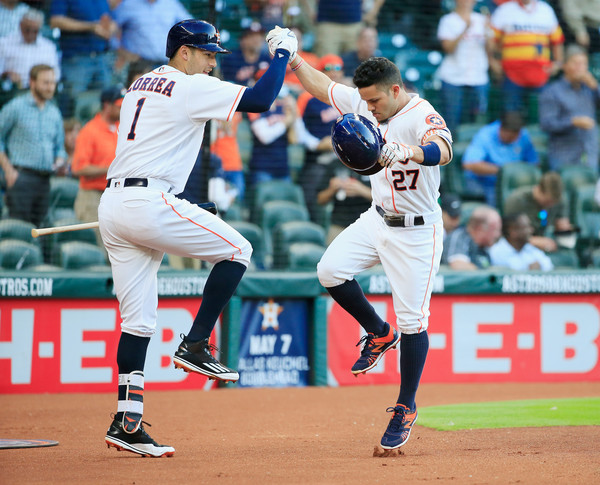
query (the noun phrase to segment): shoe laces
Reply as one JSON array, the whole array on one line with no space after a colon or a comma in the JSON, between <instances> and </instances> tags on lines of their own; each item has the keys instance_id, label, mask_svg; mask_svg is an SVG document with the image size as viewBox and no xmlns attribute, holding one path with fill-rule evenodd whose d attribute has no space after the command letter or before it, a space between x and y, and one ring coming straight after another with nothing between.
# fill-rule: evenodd
<instances>
[{"instance_id":1,"label":"shoe laces","mask_svg":"<svg viewBox=\"0 0 600 485\"><path fill-rule=\"evenodd\" d=\"M356 345L357 347L364 343L364 346L361 352L361 355L365 355L370 353L371 349L374 345L374 344L373 340L376 338L374 334L370 333L366 333L368 334L363 335Z\"/></svg>"},{"instance_id":2,"label":"shoe laces","mask_svg":"<svg viewBox=\"0 0 600 485\"><path fill-rule=\"evenodd\" d=\"M406 410L403 406L397 406L393 407L388 407L385 412L390 412L394 413L392 417L388 426L388 429L395 432L399 431L405 427L403 426Z\"/></svg>"}]
</instances>

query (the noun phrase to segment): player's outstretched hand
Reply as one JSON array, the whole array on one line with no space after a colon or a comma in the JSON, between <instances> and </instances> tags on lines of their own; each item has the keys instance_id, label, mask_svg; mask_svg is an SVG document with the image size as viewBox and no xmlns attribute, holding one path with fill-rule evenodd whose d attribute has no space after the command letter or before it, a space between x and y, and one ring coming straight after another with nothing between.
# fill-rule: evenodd
<instances>
[{"instance_id":1,"label":"player's outstretched hand","mask_svg":"<svg viewBox=\"0 0 600 485\"><path fill-rule=\"evenodd\" d=\"M269 32L266 37L266 40L268 44L270 54L273 56L276 49L282 49L286 50L290 53L289 62L292 62L296 55L298 48L298 42L294 33L289 29L277 26Z\"/></svg>"},{"instance_id":2,"label":"player's outstretched hand","mask_svg":"<svg viewBox=\"0 0 600 485\"><path fill-rule=\"evenodd\" d=\"M383 145L378 162L384 167L389 167L398 162L405 163L409 161L414 155L414 151L410 146L393 142Z\"/></svg>"}]
</instances>

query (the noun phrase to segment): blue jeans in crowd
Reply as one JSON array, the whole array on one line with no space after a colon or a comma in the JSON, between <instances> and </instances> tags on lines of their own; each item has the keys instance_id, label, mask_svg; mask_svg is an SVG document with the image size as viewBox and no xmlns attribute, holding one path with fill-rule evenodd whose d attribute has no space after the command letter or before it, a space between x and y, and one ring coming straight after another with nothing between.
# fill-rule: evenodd
<instances>
[{"instance_id":1,"label":"blue jeans in crowd","mask_svg":"<svg viewBox=\"0 0 600 485\"><path fill-rule=\"evenodd\" d=\"M467 120L470 122L475 121L478 115L486 113L488 102L489 84L474 86L461 86L448 83L442 81L443 117L452 133L458 127L463 117L463 112L467 113Z\"/></svg>"}]
</instances>

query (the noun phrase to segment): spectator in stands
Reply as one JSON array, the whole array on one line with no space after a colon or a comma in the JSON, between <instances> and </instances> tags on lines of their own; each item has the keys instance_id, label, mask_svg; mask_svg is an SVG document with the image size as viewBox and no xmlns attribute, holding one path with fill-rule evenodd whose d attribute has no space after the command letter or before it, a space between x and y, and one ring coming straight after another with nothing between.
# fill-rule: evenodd
<instances>
[{"instance_id":1,"label":"spectator in stands","mask_svg":"<svg viewBox=\"0 0 600 485\"><path fill-rule=\"evenodd\" d=\"M64 135L64 145L66 156L63 166L57 168L56 175L61 176L71 176L71 166L75 149L75 146L78 135L82 127L80 121L76 118L68 118L63 121Z\"/></svg>"},{"instance_id":2,"label":"spectator in stands","mask_svg":"<svg viewBox=\"0 0 600 485\"><path fill-rule=\"evenodd\" d=\"M458 195L451 193L446 193L441 196L440 202L442 213L442 217L444 232L444 240L459 227L462 210L462 203L460 198Z\"/></svg>"},{"instance_id":3,"label":"spectator in stands","mask_svg":"<svg viewBox=\"0 0 600 485\"><path fill-rule=\"evenodd\" d=\"M224 80L236 83L241 85L252 86L259 71L267 68L270 63L270 59L264 37L264 30L258 22L254 22L244 29L240 36L238 49L232 50L231 54L223 57L220 63L221 74Z\"/></svg>"},{"instance_id":4,"label":"spectator in stands","mask_svg":"<svg viewBox=\"0 0 600 485\"><path fill-rule=\"evenodd\" d=\"M348 52L342 55L342 59L345 72L352 75L360 64L371 57L379 55L378 51L379 41L378 33L376 29L369 26L365 26L361 30L356 42L356 46L354 50Z\"/></svg>"},{"instance_id":5,"label":"spectator in stands","mask_svg":"<svg viewBox=\"0 0 600 485\"><path fill-rule=\"evenodd\" d=\"M262 113L248 113L253 141L252 153L249 164L250 182L253 185L273 179L286 180L291 181L290 169L288 158L288 145L296 141L295 137L294 124L297 117L296 103L288 88L284 85L269 111Z\"/></svg>"},{"instance_id":6,"label":"spectator in stands","mask_svg":"<svg viewBox=\"0 0 600 485\"><path fill-rule=\"evenodd\" d=\"M496 209L483 205L473 210L466 227L459 227L449 235L444 245L441 262L448 265L451 269L464 271L465 270L487 269L491 264L489 250L500 237L502 224L500 216Z\"/></svg>"},{"instance_id":7,"label":"spectator in stands","mask_svg":"<svg viewBox=\"0 0 600 485\"><path fill-rule=\"evenodd\" d=\"M442 82L443 116L450 130L454 132L462 120L464 111L467 115L464 121L473 122L486 113L489 87L488 64L488 52L491 48L491 38L488 34L488 22L486 16L473 11L475 0L456 0L456 6L455 10L441 18L438 27L437 36L441 43L445 56L438 71L438 75Z\"/></svg>"},{"instance_id":8,"label":"spectator in stands","mask_svg":"<svg viewBox=\"0 0 600 485\"><path fill-rule=\"evenodd\" d=\"M326 171L321 179L316 200L322 206L333 201L333 205L327 239L327 244L331 243L345 228L351 224L364 212L370 207L372 200L369 176L361 176L340 163L333 162L325 166Z\"/></svg>"},{"instance_id":9,"label":"spectator in stands","mask_svg":"<svg viewBox=\"0 0 600 485\"><path fill-rule=\"evenodd\" d=\"M539 111L541 128L549 133L548 151L551 155L549 159L550 169L556 170L569 165L578 165L584 163L598 171L599 144L596 120L596 111L600 106L600 92L597 81L589 70L587 53L580 46L572 45L566 51L566 59L563 67L564 75L558 80L552 82L544 88L540 96Z\"/></svg>"},{"instance_id":10,"label":"spectator in stands","mask_svg":"<svg viewBox=\"0 0 600 485\"><path fill-rule=\"evenodd\" d=\"M49 202L50 178L56 166L62 165L65 159L63 121L60 112L56 106L50 102L54 95L56 87L55 73L52 67L44 64L35 66L30 70L29 83L29 92L13 99L4 106L0 112L0 166L4 172L6 183L6 201L10 217L28 221L39 227L47 214Z\"/></svg>"},{"instance_id":11,"label":"spectator in stands","mask_svg":"<svg viewBox=\"0 0 600 485\"><path fill-rule=\"evenodd\" d=\"M533 235L528 242L545 252L555 252L558 248L557 242L548 234L552 233L573 231L573 227L567 215L566 203L563 199L563 185L559 174L555 172L547 172L542 177L539 183L532 187L524 187L516 189L509 195L504 204L504 213L508 214L517 213L526 213L533 225Z\"/></svg>"},{"instance_id":12,"label":"spectator in stands","mask_svg":"<svg viewBox=\"0 0 600 485\"><path fill-rule=\"evenodd\" d=\"M305 153L304 162L299 177L299 182L302 187L311 220L318 221L320 212L317 202L317 193L325 187L333 175L326 176L327 166L337 161L331 142L331 128L340 113L333 107L306 93L306 99L303 111L302 121L309 136L304 138ZM319 67L333 82L339 82L344 76L342 59L338 56L332 54L321 57ZM298 105L302 103L304 96L298 99Z\"/></svg>"},{"instance_id":13,"label":"spectator in stands","mask_svg":"<svg viewBox=\"0 0 600 485\"><path fill-rule=\"evenodd\" d=\"M498 6L490 19L495 38L493 45L495 55L491 59L491 68L499 76L503 76L504 108L509 111L523 110L523 97L526 92L530 96L537 96L538 90L547 83L550 76L558 72L562 65L564 37L554 11L547 3L534 0L512 0Z\"/></svg>"},{"instance_id":14,"label":"spectator in stands","mask_svg":"<svg viewBox=\"0 0 600 485\"><path fill-rule=\"evenodd\" d=\"M502 218L502 229L503 237L490 248L490 252L491 262L493 266L507 267L513 270L519 271L536 270L549 271L553 269L553 264L549 257L542 251L528 242L533 234L533 227L529 218L526 213L512 213Z\"/></svg>"},{"instance_id":15,"label":"spectator in stands","mask_svg":"<svg viewBox=\"0 0 600 485\"><path fill-rule=\"evenodd\" d=\"M73 175L79 178L79 189L74 206L76 217L83 222L92 222L98 220L98 208L101 196L106 186L106 174L110 165L114 158L117 143L120 113L122 101L125 94L125 89L119 86L113 86L102 91L100 98L101 104L101 110L82 129L77 139L71 169ZM96 230L96 236L99 247L103 247L102 239L98 230Z\"/></svg>"},{"instance_id":16,"label":"spectator in stands","mask_svg":"<svg viewBox=\"0 0 600 485\"><path fill-rule=\"evenodd\" d=\"M250 17L258 20L267 32L272 29L277 25L281 26L289 24L284 22L284 11L289 2L280 0L246 0L246 5L248 9L248 13Z\"/></svg>"},{"instance_id":17,"label":"spectator in stands","mask_svg":"<svg viewBox=\"0 0 600 485\"><path fill-rule=\"evenodd\" d=\"M354 49L362 26L363 18L368 25L375 26L378 13L385 0L374 0L369 10L363 14L362 9L362 0L319 0L317 7L315 35L316 33L315 53L320 57L329 54L341 55ZM306 9L311 9L310 5L303 2Z\"/></svg>"},{"instance_id":18,"label":"spectator in stands","mask_svg":"<svg viewBox=\"0 0 600 485\"><path fill-rule=\"evenodd\" d=\"M108 39L117 32L117 26L110 16L108 0L53 0L50 9L51 14L50 23L51 27L61 29L60 44L62 56L62 72L64 87L60 102L63 115L67 117L73 115L75 98L83 92L89 89L102 89L109 86L111 79L112 62L108 48Z\"/></svg>"},{"instance_id":19,"label":"spectator in stands","mask_svg":"<svg viewBox=\"0 0 600 485\"><path fill-rule=\"evenodd\" d=\"M560 5L562 8L562 16L569 29L574 36L576 43L587 50L591 46L590 31L597 33L600 26L600 0L560 0Z\"/></svg>"},{"instance_id":20,"label":"spectator in stands","mask_svg":"<svg viewBox=\"0 0 600 485\"><path fill-rule=\"evenodd\" d=\"M9 78L19 89L28 88L29 72L34 65L41 64L49 65L55 70L57 82L60 77L59 62L56 47L53 42L39 35L44 19L43 13L37 10L30 9L23 16L19 24L19 31L4 37L0 38L0 69L3 78Z\"/></svg>"},{"instance_id":21,"label":"spectator in stands","mask_svg":"<svg viewBox=\"0 0 600 485\"><path fill-rule=\"evenodd\" d=\"M239 125L242 120L242 113L236 112L230 121L222 121L212 120L216 125L216 135L211 147L211 151L221 159L224 180L236 191L236 200L243 202L245 195L245 177L243 169L243 164L237 138L237 133Z\"/></svg>"},{"instance_id":22,"label":"spectator in stands","mask_svg":"<svg viewBox=\"0 0 600 485\"><path fill-rule=\"evenodd\" d=\"M462 162L465 173L466 190L474 194L484 194L487 205L496 206L496 189L497 175L503 165L512 162L519 161L538 164L538 156L527 130L523 128L523 120L520 114L516 112L505 112L499 120L485 126L476 133L463 156Z\"/></svg>"},{"instance_id":23,"label":"spectator in stands","mask_svg":"<svg viewBox=\"0 0 600 485\"><path fill-rule=\"evenodd\" d=\"M112 12L112 17L120 29L120 39L118 53L118 59L115 65L117 69L131 62L142 59L150 63L153 67L165 64L168 60L165 55L165 40L171 27L178 22L193 17L186 9L179 0L122 0Z\"/></svg>"},{"instance_id":24,"label":"spectator in stands","mask_svg":"<svg viewBox=\"0 0 600 485\"><path fill-rule=\"evenodd\" d=\"M28 11L30 7L24 3L20 2L17 0L0 0L0 37L2 37L18 32L19 23L24 14Z\"/></svg>"},{"instance_id":25,"label":"spectator in stands","mask_svg":"<svg viewBox=\"0 0 600 485\"><path fill-rule=\"evenodd\" d=\"M599 178L596 184L596 187L594 195L594 199L597 205L600 206L600 180Z\"/></svg>"}]
</instances>

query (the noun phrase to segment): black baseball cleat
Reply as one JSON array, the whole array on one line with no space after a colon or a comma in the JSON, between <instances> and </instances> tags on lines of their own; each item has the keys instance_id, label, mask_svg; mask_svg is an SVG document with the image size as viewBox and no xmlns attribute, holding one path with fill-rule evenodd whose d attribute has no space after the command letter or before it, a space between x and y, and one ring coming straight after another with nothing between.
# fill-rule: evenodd
<instances>
[{"instance_id":1,"label":"black baseball cleat","mask_svg":"<svg viewBox=\"0 0 600 485\"><path fill-rule=\"evenodd\" d=\"M119 451L126 451L138 454L142 456L154 457L173 456L175 449L169 446L157 444L146 432L141 423L137 431L131 434L124 431L121 421L114 419L106 434L105 441L109 447L114 447ZM149 426L149 423L143 422Z\"/></svg>"},{"instance_id":2,"label":"black baseball cleat","mask_svg":"<svg viewBox=\"0 0 600 485\"><path fill-rule=\"evenodd\" d=\"M236 382L239 378L238 372L225 366L212 356L211 351L219 349L209 342L208 338L195 342L191 342L187 341L185 336L181 335L182 341L173 358L174 364L176 368L181 368L187 372L195 372L206 376L212 379L220 380L226 382Z\"/></svg>"}]
</instances>

